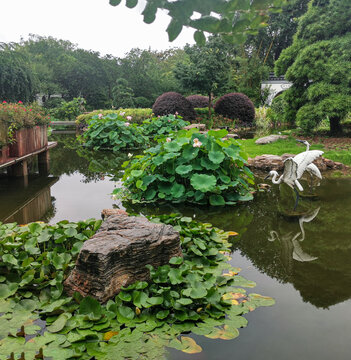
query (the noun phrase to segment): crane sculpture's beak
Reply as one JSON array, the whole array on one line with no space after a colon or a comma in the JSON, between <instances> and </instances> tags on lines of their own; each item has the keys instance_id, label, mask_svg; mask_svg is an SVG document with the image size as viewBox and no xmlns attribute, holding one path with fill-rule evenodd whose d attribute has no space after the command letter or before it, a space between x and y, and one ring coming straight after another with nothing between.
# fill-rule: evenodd
<instances>
[{"instance_id":1,"label":"crane sculpture's beak","mask_svg":"<svg viewBox=\"0 0 351 360\"><path fill-rule=\"evenodd\" d=\"M304 141L302 140L296 139L297 142L304 143Z\"/></svg>"},{"instance_id":2,"label":"crane sculpture's beak","mask_svg":"<svg viewBox=\"0 0 351 360\"><path fill-rule=\"evenodd\" d=\"M269 174L263 179L266 180L270 177L270 174Z\"/></svg>"}]
</instances>

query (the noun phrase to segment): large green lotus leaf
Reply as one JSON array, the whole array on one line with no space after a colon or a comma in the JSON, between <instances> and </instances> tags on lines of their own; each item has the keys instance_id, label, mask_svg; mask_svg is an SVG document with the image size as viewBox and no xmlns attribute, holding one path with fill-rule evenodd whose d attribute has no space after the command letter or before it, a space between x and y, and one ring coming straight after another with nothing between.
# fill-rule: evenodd
<instances>
[{"instance_id":1,"label":"large green lotus leaf","mask_svg":"<svg viewBox=\"0 0 351 360\"><path fill-rule=\"evenodd\" d=\"M152 161L156 166L158 166L165 162L167 159L166 160L163 156L160 155L155 157L152 159Z\"/></svg>"},{"instance_id":2,"label":"large green lotus leaf","mask_svg":"<svg viewBox=\"0 0 351 360\"><path fill-rule=\"evenodd\" d=\"M183 158L188 161L189 161L197 157L199 150L199 148L196 148L191 145L187 145L184 149L182 153Z\"/></svg>"},{"instance_id":3,"label":"large green lotus leaf","mask_svg":"<svg viewBox=\"0 0 351 360\"><path fill-rule=\"evenodd\" d=\"M140 177L143 173L143 171L141 170L132 170L131 172L131 176L136 177Z\"/></svg>"},{"instance_id":4,"label":"large green lotus leaf","mask_svg":"<svg viewBox=\"0 0 351 360\"><path fill-rule=\"evenodd\" d=\"M150 201L155 198L155 197L157 193L157 191L155 189L151 188L149 189L145 192L145 200Z\"/></svg>"},{"instance_id":5,"label":"large green lotus leaf","mask_svg":"<svg viewBox=\"0 0 351 360\"><path fill-rule=\"evenodd\" d=\"M187 174L193 170L193 167L190 165L179 165L175 170L179 175L183 175Z\"/></svg>"},{"instance_id":6,"label":"large green lotus leaf","mask_svg":"<svg viewBox=\"0 0 351 360\"><path fill-rule=\"evenodd\" d=\"M224 129L220 130L212 130L208 131L208 135L211 136L215 137L216 138L221 138L225 137L228 133L228 131Z\"/></svg>"},{"instance_id":7,"label":"large green lotus leaf","mask_svg":"<svg viewBox=\"0 0 351 360\"><path fill-rule=\"evenodd\" d=\"M168 142L164 143L164 149L168 152L178 152L181 148L181 146L177 143L174 141L170 141L172 142Z\"/></svg>"},{"instance_id":8,"label":"large green lotus leaf","mask_svg":"<svg viewBox=\"0 0 351 360\"><path fill-rule=\"evenodd\" d=\"M230 180L230 177L227 176L221 173L219 175L220 180L224 183L227 184L229 184Z\"/></svg>"},{"instance_id":9,"label":"large green lotus leaf","mask_svg":"<svg viewBox=\"0 0 351 360\"><path fill-rule=\"evenodd\" d=\"M195 190L198 190L204 192L212 191L214 188L216 184L216 177L212 175L198 174L193 174L191 178L191 184Z\"/></svg>"},{"instance_id":10,"label":"large green lotus leaf","mask_svg":"<svg viewBox=\"0 0 351 360\"><path fill-rule=\"evenodd\" d=\"M163 156L165 160L167 160L175 158L180 154L176 152L170 152L168 153L167 153L164 155Z\"/></svg>"},{"instance_id":11,"label":"large green lotus leaf","mask_svg":"<svg viewBox=\"0 0 351 360\"><path fill-rule=\"evenodd\" d=\"M216 164L219 164L224 160L225 156L222 151L210 151L208 156L211 161Z\"/></svg>"},{"instance_id":12,"label":"large green lotus leaf","mask_svg":"<svg viewBox=\"0 0 351 360\"><path fill-rule=\"evenodd\" d=\"M217 195L211 195L209 198L210 204L213 206L221 206L225 205L225 201L223 197L224 196L219 195L215 194Z\"/></svg>"},{"instance_id":13,"label":"large green lotus leaf","mask_svg":"<svg viewBox=\"0 0 351 360\"><path fill-rule=\"evenodd\" d=\"M156 180L156 176L152 175L148 175L144 177L143 180L143 185L147 186L152 183L152 182Z\"/></svg>"},{"instance_id":14,"label":"large green lotus leaf","mask_svg":"<svg viewBox=\"0 0 351 360\"><path fill-rule=\"evenodd\" d=\"M16 293L16 292L18 288L18 284L14 283L9 283L7 284L0 284L0 298L6 298Z\"/></svg>"},{"instance_id":15,"label":"large green lotus leaf","mask_svg":"<svg viewBox=\"0 0 351 360\"><path fill-rule=\"evenodd\" d=\"M171 193L174 198L179 198L184 195L185 191L185 189L184 185L176 183L174 183L171 189Z\"/></svg>"},{"instance_id":16,"label":"large green lotus leaf","mask_svg":"<svg viewBox=\"0 0 351 360\"><path fill-rule=\"evenodd\" d=\"M202 167L203 167L208 170L214 170L218 169L219 165L219 164L214 163L211 161L206 157L207 158L201 158L201 163Z\"/></svg>"},{"instance_id":17,"label":"large green lotus leaf","mask_svg":"<svg viewBox=\"0 0 351 360\"><path fill-rule=\"evenodd\" d=\"M91 320L95 320L99 319L102 315L102 308L100 303L95 299L89 296L87 296L81 301L79 311L80 314L88 315L89 319Z\"/></svg>"}]
</instances>

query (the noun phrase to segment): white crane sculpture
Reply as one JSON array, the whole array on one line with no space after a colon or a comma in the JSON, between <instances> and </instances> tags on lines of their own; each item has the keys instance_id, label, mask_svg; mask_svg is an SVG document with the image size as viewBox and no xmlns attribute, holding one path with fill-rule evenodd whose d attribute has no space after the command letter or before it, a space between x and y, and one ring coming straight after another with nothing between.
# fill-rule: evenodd
<instances>
[{"instance_id":1,"label":"white crane sculpture","mask_svg":"<svg viewBox=\"0 0 351 360\"><path fill-rule=\"evenodd\" d=\"M307 170L310 174L312 173L322 179L322 177L318 169L312 162L322 155L325 152L318 150L309 150L301 153L297 155L293 158L292 157L288 158L284 161L284 171L280 178L277 171L273 170L269 172L265 179L272 177L273 184L280 184L284 182L294 190L296 194L296 200L295 204L294 209L296 209L299 199L299 194L298 190L303 191L303 187L298 180L302 177L303 173Z\"/></svg>"},{"instance_id":2,"label":"white crane sculpture","mask_svg":"<svg viewBox=\"0 0 351 360\"><path fill-rule=\"evenodd\" d=\"M312 180L312 177L313 175L320 179L322 179L322 176L318 168L315 164L311 163L306 167L306 171L310 174ZM310 145L308 141L304 140L298 140L297 138L297 141L303 143L305 146L306 144L306 152L308 152L310 148Z\"/></svg>"}]
</instances>

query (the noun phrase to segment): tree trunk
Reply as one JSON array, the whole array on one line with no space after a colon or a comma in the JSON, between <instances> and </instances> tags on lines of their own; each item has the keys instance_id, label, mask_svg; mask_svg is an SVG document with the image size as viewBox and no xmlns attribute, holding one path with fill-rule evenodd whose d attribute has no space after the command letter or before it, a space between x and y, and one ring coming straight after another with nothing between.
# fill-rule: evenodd
<instances>
[{"instance_id":1,"label":"tree trunk","mask_svg":"<svg viewBox=\"0 0 351 360\"><path fill-rule=\"evenodd\" d=\"M333 118L335 119L330 119L330 133L333 135L338 135L342 134L342 128L340 122L340 121L341 120Z\"/></svg>"},{"instance_id":2,"label":"tree trunk","mask_svg":"<svg viewBox=\"0 0 351 360\"><path fill-rule=\"evenodd\" d=\"M211 116L212 100L212 93L210 92L208 96L209 96L209 100L208 111L209 120L211 120Z\"/></svg>"}]
</instances>

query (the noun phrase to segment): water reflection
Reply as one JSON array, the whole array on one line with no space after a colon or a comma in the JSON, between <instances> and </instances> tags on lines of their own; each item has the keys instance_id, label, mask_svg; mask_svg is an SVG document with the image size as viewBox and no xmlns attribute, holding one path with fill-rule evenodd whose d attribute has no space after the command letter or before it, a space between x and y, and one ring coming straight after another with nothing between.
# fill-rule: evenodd
<instances>
[{"instance_id":1,"label":"water reflection","mask_svg":"<svg viewBox=\"0 0 351 360\"><path fill-rule=\"evenodd\" d=\"M20 224L27 224L27 223L39 220L48 221L55 215L55 198L51 196L51 187L58 181L58 177L44 177L31 175L28 182L24 183L22 178L16 179L4 177L0 178L0 222L16 222Z\"/></svg>"}]
</instances>

